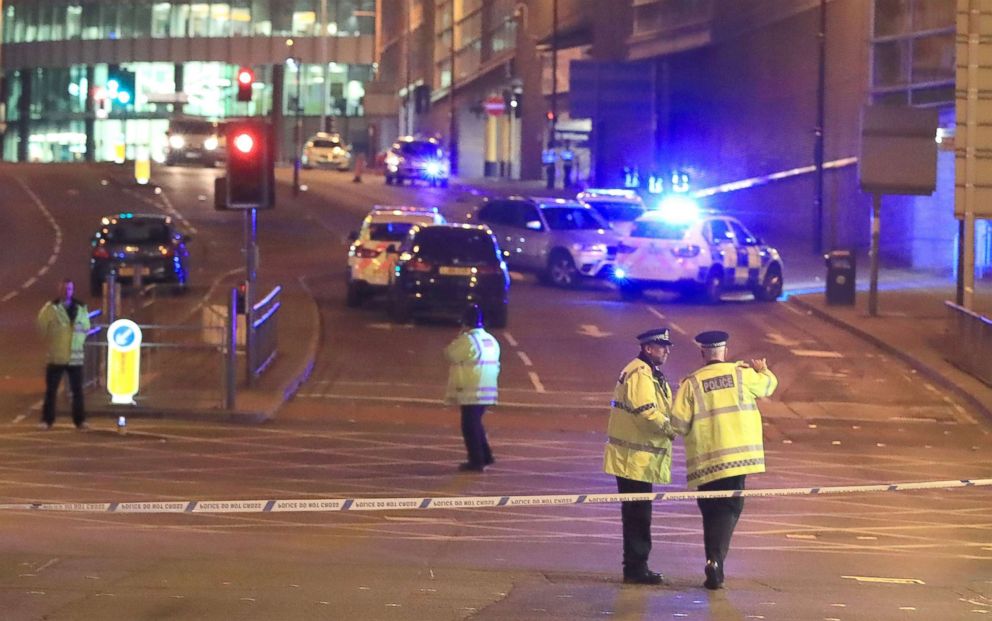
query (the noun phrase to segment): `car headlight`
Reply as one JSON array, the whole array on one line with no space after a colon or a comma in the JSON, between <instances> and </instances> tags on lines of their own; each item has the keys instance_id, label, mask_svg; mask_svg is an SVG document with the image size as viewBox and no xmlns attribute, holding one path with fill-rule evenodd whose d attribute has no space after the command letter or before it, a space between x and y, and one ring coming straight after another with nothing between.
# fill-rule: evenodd
<instances>
[{"instance_id":1,"label":"car headlight","mask_svg":"<svg viewBox=\"0 0 992 621\"><path fill-rule=\"evenodd\" d=\"M607 245L604 243L577 243L572 245L573 249L578 252L591 252L605 254L607 253Z\"/></svg>"},{"instance_id":2,"label":"car headlight","mask_svg":"<svg viewBox=\"0 0 992 621\"><path fill-rule=\"evenodd\" d=\"M394 154L388 154L385 159L385 163L389 166L398 166L400 162L400 158Z\"/></svg>"},{"instance_id":3,"label":"car headlight","mask_svg":"<svg viewBox=\"0 0 992 621\"><path fill-rule=\"evenodd\" d=\"M427 175L432 176L438 176L442 174L444 169L442 164L440 162L432 161L425 164L425 171Z\"/></svg>"},{"instance_id":4,"label":"car headlight","mask_svg":"<svg viewBox=\"0 0 992 621\"><path fill-rule=\"evenodd\" d=\"M212 151L218 148L218 139L215 137L209 137L204 141L203 145L205 150Z\"/></svg>"},{"instance_id":5,"label":"car headlight","mask_svg":"<svg viewBox=\"0 0 992 621\"><path fill-rule=\"evenodd\" d=\"M169 137L169 144L172 149L182 149L185 145L185 140L182 136L174 135Z\"/></svg>"}]
</instances>

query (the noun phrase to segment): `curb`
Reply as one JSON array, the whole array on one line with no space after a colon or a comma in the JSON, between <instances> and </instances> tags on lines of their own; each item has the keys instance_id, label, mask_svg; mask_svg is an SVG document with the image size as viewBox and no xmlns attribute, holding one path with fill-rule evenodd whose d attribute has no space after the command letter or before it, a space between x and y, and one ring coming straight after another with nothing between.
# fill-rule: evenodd
<instances>
[{"instance_id":1,"label":"curb","mask_svg":"<svg viewBox=\"0 0 992 621\"><path fill-rule=\"evenodd\" d=\"M850 324L795 296L790 296L787 301L814 315L819 319L838 327L863 340L890 355L900 360L935 384L952 393L964 403L972 408L988 422L992 422L992 411L966 390L937 370L901 349L883 341L870 333Z\"/></svg>"}]
</instances>

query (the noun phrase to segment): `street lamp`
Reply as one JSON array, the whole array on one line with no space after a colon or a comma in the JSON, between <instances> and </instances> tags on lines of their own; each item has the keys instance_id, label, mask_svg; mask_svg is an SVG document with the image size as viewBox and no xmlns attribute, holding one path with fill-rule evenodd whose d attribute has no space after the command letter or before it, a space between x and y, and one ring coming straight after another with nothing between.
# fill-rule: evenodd
<instances>
[{"instance_id":1,"label":"street lamp","mask_svg":"<svg viewBox=\"0 0 992 621\"><path fill-rule=\"evenodd\" d=\"M286 59L286 64L295 69L296 73L296 93L294 105L295 111L294 152L294 161L292 191L294 197L299 195L300 189L300 184L299 179L301 164L302 134L302 108L301 104L302 72L302 63L299 57L292 56Z\"/></svg>"}]
</instances>

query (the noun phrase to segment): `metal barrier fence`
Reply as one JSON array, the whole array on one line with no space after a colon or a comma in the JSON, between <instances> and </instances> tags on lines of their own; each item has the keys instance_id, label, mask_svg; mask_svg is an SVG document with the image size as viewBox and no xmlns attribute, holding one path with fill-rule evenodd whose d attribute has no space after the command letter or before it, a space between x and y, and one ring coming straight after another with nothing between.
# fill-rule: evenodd
<instances>
[{"instance_id":1,"label":"metal barrier fence","mask_svg":"<svg viewBox=\"0 0 992 621\"><path fill-rule=\"evenodd\" d=\"M259 377L276 357L278 344L278 312L281 307L280 295L282 291L282 286L275 286L267 296L252 306L252 320L248 342L248 355L249 369L252 377Z\"/></svg>"},{"instance_id":2,"label":"metal barrier fence","mask_svg":"<svg viewBox=\"0 0 992 621\"><path fill-rule=\"evenodd\" d=\"M973 312L949 301L945 302L948 312L947 359L958 367L988 384L992 385L992 366L989 362L992 351L992 319Z\"/></svg>"},{"instance_id":3,"label":"metal barrier fence","mask_svg":"<svg viewBox=\"0 0 992 621\"><path fill-rule=\"evenodd\" d=\"M91 327L87 334L84 346L83 388L86 389L100 385L102 364L105 360L101 360L99 349L94 345L102 338L105 325L92 325L93 320L102 315L102 310L89 311L89 318L91 323Z\"/></svg>"}]
</instances>

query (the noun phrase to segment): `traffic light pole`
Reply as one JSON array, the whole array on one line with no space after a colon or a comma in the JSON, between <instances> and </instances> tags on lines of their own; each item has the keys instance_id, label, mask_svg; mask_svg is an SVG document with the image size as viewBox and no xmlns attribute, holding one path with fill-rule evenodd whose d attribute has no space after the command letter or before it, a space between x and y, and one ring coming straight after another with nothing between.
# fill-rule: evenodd
<instances>
[{"instance_id":1,"label":"traffic light pole","mask_svg":"<svg viewBox=\"0 0 992 621\"><path fill-rule=\"evenodd\" d=\"M301 97L302 75L302 59L297 59L295 63L297 76L296 81L295 123L294 136L294 162L292 191L294 197L298 196L300 192L300 184L299 180L301 164L302 134L302 112Z\"/></svg>"},{"instance_id":2,"label":"traffic light pole","mask_svg":"<svg viewBox=\"0 0 992 621\"><path fill-rule=\"evenodd\" d=\"M253 350L253 315L254 293L257 269L257 208L245 210L244 225L246 269L244 304L245 325L246 385L250 387L253 383L255 368Z\"/></svg>"}]
</instances>

